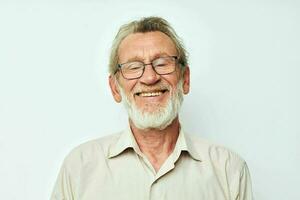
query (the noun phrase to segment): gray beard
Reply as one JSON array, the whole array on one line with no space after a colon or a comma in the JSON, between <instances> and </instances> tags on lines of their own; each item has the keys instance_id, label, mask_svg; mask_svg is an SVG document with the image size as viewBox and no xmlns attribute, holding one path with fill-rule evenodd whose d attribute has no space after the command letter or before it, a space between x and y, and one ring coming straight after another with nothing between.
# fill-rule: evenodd
<instances>
[{"instance_id":1,"label":"gray beard","mask_svg":"<svg viewBox=\"0 0 300 200\"><path fill-rule=\"evenodd\" d=\"M183 101L183 93L182 84L183 82L181 78L177 85L175 90L170 91L171 95L167 102L166 106L156 105L158 110L151 112L144 111L137 107L135 103L128 98L123 89L118 85L122 99L122 101L128 114L130 119L137 128L143 130L151 129L155 129L162 130L169 126L178 115L181 106Z\"/></svg>"}]
</instances>

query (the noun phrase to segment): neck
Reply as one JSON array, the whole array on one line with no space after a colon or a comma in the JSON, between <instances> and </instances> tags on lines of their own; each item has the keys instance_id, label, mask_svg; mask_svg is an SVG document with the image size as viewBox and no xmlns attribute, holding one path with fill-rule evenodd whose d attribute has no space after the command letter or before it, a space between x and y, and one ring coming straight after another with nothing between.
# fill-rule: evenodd
<instances>
[{"instance_id":1,"label":"neck","mask_svg":"<svg viewBox=\"0 0 300 200\"><path fill-rule=\"evenodd\" d=\"M170 125L163 130L153 129L142 130L135 127L131 120L129 121L131 129L138 145L141 151L148 159L151 163L155 170L158 171L161 166L168 157L173 151L179 134L180 124L177 116Z\"/></svg>"}]
</instances>

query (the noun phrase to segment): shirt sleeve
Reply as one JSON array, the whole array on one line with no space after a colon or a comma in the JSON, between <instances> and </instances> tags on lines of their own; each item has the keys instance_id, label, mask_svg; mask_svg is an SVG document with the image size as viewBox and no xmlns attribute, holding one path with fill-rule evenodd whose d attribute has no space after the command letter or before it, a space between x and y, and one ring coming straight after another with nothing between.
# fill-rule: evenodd
<instances>
[{"instance_id":1,"label":"shirt sleeve","mask_svg":"<svg viewBox=\"0 0 300 200\"><path fill-rule=\"evenodd\" d=\"M251 179L250 175L249 170L246 163L245 163L241 172L240 177L239 192L239 196L238 194L237 200L253 200L252 187Z\"/></svg>"},{"instance_id":2,"label":"shirt sleeve","mask_svg":"<svg viewBox=\"0 0 300 200\"><path fill-rule=\"evenodd\" d=\"M64 165L61 168L52 193L50 200L74 200L74 197L72 189L72 182L69 174L67 170Z\"/></svg>"}]
</instances>

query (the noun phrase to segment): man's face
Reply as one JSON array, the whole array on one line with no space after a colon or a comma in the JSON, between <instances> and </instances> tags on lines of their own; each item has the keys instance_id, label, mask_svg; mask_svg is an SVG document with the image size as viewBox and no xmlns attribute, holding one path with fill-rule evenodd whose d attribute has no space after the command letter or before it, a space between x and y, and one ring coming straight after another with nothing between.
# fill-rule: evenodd
<instances>
[{"instance_id":1,"label":"man's face","mask_svg":"<svg viewBox=\"0 0 300 200\"><path fill-rule=\"evenodd\" d=\"M118 77L119 84L126 96L128 101L134 105L142 113L154 114L159 112L167 106L171 99L172 94L176 91L177 87L180 87L180 91L186 94L189 90L189 74L188 67L182 78L180 72L180 70L177 66L175 72L165 75L158 75L153 69L151 65L146 65L144 73L139 79L127 80L119 72ZM154 59L166 56L177 56L176 47L170 38L162 32L148 32L146 33L139 33L131 34L124 39L120 44L118 53L119 57L119 63L124 63L132 61L141 61L145 63L149 63ZM110 81L110 85L112 89L116 101L120 101L122 97L113 81ZM181 82L179 82L181 78Z\"/></svg>"}]
</instances>

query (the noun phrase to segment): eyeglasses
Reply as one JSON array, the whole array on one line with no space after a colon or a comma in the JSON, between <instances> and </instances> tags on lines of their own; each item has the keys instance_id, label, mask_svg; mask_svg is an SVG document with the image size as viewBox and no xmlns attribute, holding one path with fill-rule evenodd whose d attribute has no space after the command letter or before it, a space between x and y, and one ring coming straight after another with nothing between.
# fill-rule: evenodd
<instances>
[{"instance_id":1,"label":"eyeglasses","mask_svg":"<svg viewBox=\"0 0 300 200\"><path fill-rule=\"evenodd\" d=\"M147 64L140 61L134 61L121 64L118 64L119 69L121 72L124 78L129 80L134 79L136 79L141 78L145 70L145 66L147 65L151 65L153 69L156 73L160 75L164 75L169 74L175 71L176 66L178 58L177 56L167 56L165 57L160 57L153 60L151 61L153 62L147 63Z\"/></svg>"}]
</instances>

